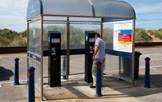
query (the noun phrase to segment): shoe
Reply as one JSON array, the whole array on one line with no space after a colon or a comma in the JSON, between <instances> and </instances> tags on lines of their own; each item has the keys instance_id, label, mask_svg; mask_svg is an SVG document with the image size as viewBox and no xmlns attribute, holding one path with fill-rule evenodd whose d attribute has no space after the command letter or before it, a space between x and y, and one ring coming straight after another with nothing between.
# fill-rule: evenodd
<instances>
[{"instance_id":1,"label":"shoe","mask_svg":"<svg viewBox=\"0 0 162 102\"><path fill-rule=\"evenodd\" d=\"M90 85L90 88L96 88L96 86L92 85Z\"/></svg>"}]
</instances>

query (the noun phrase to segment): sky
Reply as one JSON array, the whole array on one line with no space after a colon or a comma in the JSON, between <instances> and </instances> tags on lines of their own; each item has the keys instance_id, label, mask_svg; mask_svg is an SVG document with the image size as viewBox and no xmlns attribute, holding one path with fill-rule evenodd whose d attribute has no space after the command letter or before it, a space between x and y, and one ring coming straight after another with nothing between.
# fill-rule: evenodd
<instances>
[{"instance_id":1,"label":"sky","mask_svg":"<svg viewBox=\"0 0 162 102\"><path fill-rule=\"evenodd\" d=\"M136 12L137 21L136 19L137 28L138 27L148 29L157 29L162 28L162 0L124 0L122 1L126 1L131 4L134 8Z\"/></svg>"},{"instance_id":2,"label":"sky","mask_svg":"<svg viewBox=\"0 0 162 102\"><path fill-rule=\"evenodd\" d=\"M157 29L162 28L162 0L124 0L122 1L126 1L132 5L135 9L137 17L136 23L138 28L153 29ZM28 2L28 0L0 0L1 1L0 6L0 29L7 28L20 32L25 30L26 28L26 10Z\"/></svg>"}]
</instances>

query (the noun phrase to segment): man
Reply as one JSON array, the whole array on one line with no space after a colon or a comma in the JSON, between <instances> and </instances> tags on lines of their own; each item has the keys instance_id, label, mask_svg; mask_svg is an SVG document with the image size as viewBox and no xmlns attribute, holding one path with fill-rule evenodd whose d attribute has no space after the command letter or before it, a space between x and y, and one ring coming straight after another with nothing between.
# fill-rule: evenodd
<instances>
[{"instance_id":1,"label":"man","mask_svg":"<svg viewBox=\"0 0 162 102\"><path fill-rule=\"evenodd\" d=\"M105 51L105 43L102 39L100 34L96 33L95 38L96 39L95 42L94 52L93 59L92 74L93 80L93 84L90 85L90 88L95 88L96 86L96 68L97 70L96 62L100 62L101 64L101 68L102 72L101 76L102 74L101 79L102 79L104 67L105 65L105 54L106 56Z\"/></svg>"}]
</instances>

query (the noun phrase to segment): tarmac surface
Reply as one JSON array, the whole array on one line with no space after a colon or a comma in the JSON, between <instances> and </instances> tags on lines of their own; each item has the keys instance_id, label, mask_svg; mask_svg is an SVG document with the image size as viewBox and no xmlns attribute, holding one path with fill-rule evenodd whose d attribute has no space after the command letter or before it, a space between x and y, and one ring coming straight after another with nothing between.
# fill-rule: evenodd
<instances>
[{"instance_id":1,"label":"tarmac surface","mask_svg":"<svg viewBox=\"0 0 162 102\"><path fill-rule=\"evenodd\" d=\"M131 85L131 84L121 80L117 80L119 79L114 76L117 76L119 71L118 58L117 56L107 56L106 61L106 65L104 73L105 73L103 84L102 92L103 96L101 97L96 97L95 94L95 89L93 89L89 88L89 84L85 83L84 80L84 74L80 74L85 72L84 71L84 57L83 55L71 56L70 59L70 75L71 73L69 80L62 80L62 87L52 88L51 88L45 83L43 89L44 87L44 96L47 100L44 102L162 102L162 51L162 47L153 47L149 48L141 48L135 49L143 54L140 56L139 73L140 75L138 80L135 81L135 86ZM27 102L28 95L28 89L26 83L27 79L26 68L27 64L26 63L26 55L25 53L22 53L18 54L4 54L0 55L0 102ZM151 59L151 71L150 69L151 75L151 88L145 88L143 87L144 79L144 66L145 68L144 62L146 57L150 57ZM16 57L20 58L20 85L16 86L13 85L14 64L14 60ZM37 92L36 95L36 101L39 102L41 101L40 97L38 97L39 92ZM47 76L47 70L45 67L44 72L44 76ZM45 82L48 80L46 79L43 81Z\"/></svg>"}]
</instances>

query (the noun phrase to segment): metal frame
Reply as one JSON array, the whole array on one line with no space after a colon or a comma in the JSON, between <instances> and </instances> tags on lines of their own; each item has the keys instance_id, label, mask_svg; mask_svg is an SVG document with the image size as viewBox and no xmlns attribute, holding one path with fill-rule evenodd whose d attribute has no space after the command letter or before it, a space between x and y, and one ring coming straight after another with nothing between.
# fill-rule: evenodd
<instances>
[{"instance_id":1,"label":"metal frame","mask_svg":"<svg viewBox=\"0 0 162 102\"><path fill-rule=\"evenodd\" d=\"M121 19L118 21L131 20L132 20L132 17L124 17L122 16L118 17L120 16L116 17L112 16L113 17L100 16L82 16L70 15L66 16L68 15L63 15L49 14L43 14L43 16L51 16L64 17L81 17L94 18L110 18ZM114 20L117 21L119 20ZM134 17L134 19L135 19L135 18ZM113 21L112 20L112 22L113 22Z\"/></svg>"},{"instance_id":2,"label":"metal frame","mask_svg":"<svg viewBox=\"0 0 162 102\"><path fill-rule=\"evenodd\" d=\"M67 80L69 78L70 70L70 26L69 17L67 17L66 31L67 34L66 35L67 40L66 38L67 46L66 44L67 49L66 47L67 50L66 57L66 63L67 73L66 71L67 75Z\"/></svg>"},{"instance_id":3,"label":"metal frame","mask_svg":"<svg viewBox=\"0 0 162 102\"><path fill-rule=\"evenodd\" d=\"M134 69L135 59L135 19L133 19L133 31L132 44L132 84L135 85L134 79L134 75L135 71L134 73L135 67Z\"/></svg>"},{"instance_id":4,"label":"metal frame","mask_svg":"<svg viewBox=\"0 0 162 102\"><path fill-rule=\"evenodd\" d=\"M100 32L102 38L103 36L103 18L101 18L101 22L100 29L101 29Z\"/></svg>"},{"instance_id":5,"label":"metal frame","mask_svg":"<svg viewBox=\"0 0 162 102\"><path fill-rule=\"evenodd\" d=\"M44 31L43 20L43 16L41 16L41 47L40 45L41 49L41 99L44 100L44 99L43 92L44 94L43 85L43 35Z\"/></svg>"},{"instance_id":6,"label":"metal frame","mask_svg":"<svg viewBox=\"0 0 162 102\"><path fill-rule=\"evenodd\" d=\"M29 22L27 22L27 52L29 49ZM27 55L27 70L29 67L29 61L28 52ZM28 79L28 74L27 77ZM27 82L28 84L28 81Z\"/></svg>"}]
</instances>

